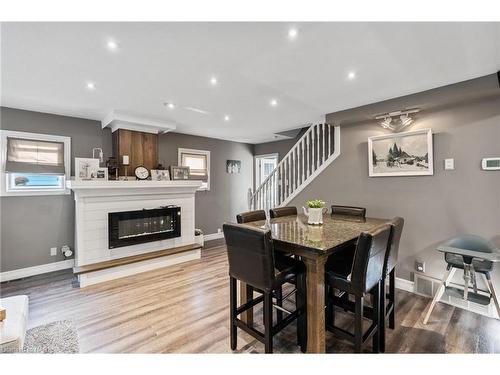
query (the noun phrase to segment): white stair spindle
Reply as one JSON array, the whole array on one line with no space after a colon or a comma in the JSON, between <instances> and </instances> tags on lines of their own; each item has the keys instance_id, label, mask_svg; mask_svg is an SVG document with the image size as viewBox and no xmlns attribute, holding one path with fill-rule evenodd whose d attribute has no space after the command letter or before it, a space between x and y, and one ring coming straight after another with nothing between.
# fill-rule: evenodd
<instances>
[{"instance_id":1,"label":"white stair spindle","mask_svg":"<svg viewBox=\"0 0 500 375\"><path fill-rule=\"evenodd\" d=\"M309 155L309 146L311 142L311 134L312 133L308 132L306 134L306 144L307 150L306 157L307 155L306 162L306 167L307 169L306 174L306 178L309 177L309 173L310 169L309 168L309 164L311 160L311 158Z\"/></svg>"},{"instance_id":2,"label":"white stair spindle","mask_svg":"<svg viewBox=\"0 0 500 375\"><path fill-rule=\"evenodd\" d=\"M323 163L325 162L326 158L326 125L324 124L320 125L323 127Z\"/></svg>"},{"instance_id":3,"label":"white stair spindle","mask_svg":"<svg viewBox=\"0 0 500 375\"><path fill-rule=\"evenodd\" d=\"M304 183L305 179L305 168L304 170L305 164L305 140L302 140L301 144L302 154L302 182L300 183Z\"/></svg>"},{"instance_id":4,"label":"white stair spindle","mask_svg":"<svg viewBox=\"0 0 500 375\"><path fill-rule=\"evenodd\" d=\"M329 124L328 126L328 130L329 138L328 136L329 142L329 151L328 155L329 157L332 153L332 128Z\"/></svg>"}]
</instances>

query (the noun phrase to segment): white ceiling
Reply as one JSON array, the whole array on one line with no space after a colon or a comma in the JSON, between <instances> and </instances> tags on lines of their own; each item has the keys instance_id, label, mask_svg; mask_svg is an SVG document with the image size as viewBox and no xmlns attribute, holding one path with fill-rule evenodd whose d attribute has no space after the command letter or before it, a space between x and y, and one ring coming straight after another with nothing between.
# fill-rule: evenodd
<instances>
[{"instance_id":1,"label":"white ceiling","mask_svg":"<svg viewBox=\"0 0 500 375\"><path fill-rule=\"evenodd\" d=\"M1 105L100 120L113 109L145 117L164 120L176 125L179 132L253 143L273 140L273 133L294 128L323 119L325 114L416 92L493 73L500 70L500 23L192 23L3 23L1 31ZM106 47L107 38L114 38L119 44L119 50L111 53ZM298 28L298 37L293 41L289 40L287 34L290 27ZM171 101L180 106L171 111L162 103ZM219 83L215 88L209 82L211 75L217 76ZM351 81L346 78L349 71L356 71L357 78ZM206 114L190 111L181 107L192 107L204 110ZM88 81L95 82L96 89L92 91L85 88ZM271 97L279 101L277 108L269 105ZM229 122L222 120L225 114L232 116Z\"/></svg>"}]
</instances>

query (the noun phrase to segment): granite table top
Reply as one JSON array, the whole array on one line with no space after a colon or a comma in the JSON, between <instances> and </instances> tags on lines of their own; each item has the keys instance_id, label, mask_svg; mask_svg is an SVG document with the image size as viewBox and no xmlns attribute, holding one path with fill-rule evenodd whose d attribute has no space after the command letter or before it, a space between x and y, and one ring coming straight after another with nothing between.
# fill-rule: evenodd
<instances>
[{"instance_id":1,"label":"granite table top","mask_svg":"<svg viewBox=\"0 0 500 375\"><path fill-rule=\"evenodd\" d=\"M313 251L320 254L329 254L335 249L355 240L358 238L361 232L369 230L379 225L386 223L389 219L373 218L361 218L349 216L324 214L323 219L323 225L308 225L306 215L288 216L273 219L250 222L246 224L263 229L270 228L272 237L278 247L300 248L304 250Z\"/></svg>"}]
</instances>

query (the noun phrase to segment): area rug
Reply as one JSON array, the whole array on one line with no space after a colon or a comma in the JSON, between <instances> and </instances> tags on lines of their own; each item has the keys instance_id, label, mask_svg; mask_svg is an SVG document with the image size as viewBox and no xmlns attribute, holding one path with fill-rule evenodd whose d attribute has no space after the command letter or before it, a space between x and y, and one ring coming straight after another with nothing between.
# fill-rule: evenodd
<instances>
[{"instance_id":1,"label":"area rug","mask_svg":"<svg viewBox=\"0 0 500 375\"><path fill-rule=\"evenodd\" d=\"M58 321L43 325L42 325L29 329L26 334L23 353L66 353L70 354L75 353L79 353L79 344L77 331L71 321Z\"/></svg>"}]
</instances>

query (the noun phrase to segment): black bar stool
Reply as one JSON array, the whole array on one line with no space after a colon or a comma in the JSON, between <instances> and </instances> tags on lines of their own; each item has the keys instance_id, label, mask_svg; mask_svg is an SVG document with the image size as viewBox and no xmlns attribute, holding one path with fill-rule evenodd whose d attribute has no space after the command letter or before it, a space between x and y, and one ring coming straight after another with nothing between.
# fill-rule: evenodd
<instances>
[{"instance_id":1,"label":"black bar stool","mask_svg":"<svg viewBox=\"0 0 500 375\"><path fill-rule=\"evenodd\" d=\"M331 208L331 214L334 215L341 215L350 216L363 217L363 219L366 215L366 208L361 207L349 206L336 205L332 205Z\"/></svg>"},{"instance_id":2,"label":"black bar stool","mask_svg":"<svg viewBox=\"0 0 500 375\"><path fill-rule=\"evenodd\" d=\"M266 215L264 210L257 210L255 211L250 211L241 213L236 215L237 223L243 224L244 223L255 221L266 220Z\"/></svg>"},{"instance_id":3,"label":"black bar stool","mask_svg":"<svg viewBox=\"0 0 500 375\"><path fill-rule=\"evenodd\" d=\"M237 346L237 328L242 329L265 344L265 353L273 353L273 336L297 318L297 339L302 351L306 351L307 339L306 290L305 275L305 268L302 262L289 257L279 256L275 257L273 244L270 231L238 224L224 224L223 229L227 247L229 265L230 285L230 315L231 349L235 350ZM284 283L289 282L294 279L297 287L296 297L296 310L288 313L287 317L273 325L272 313L274 305L272 300L276 291L280 291ZM263 301L264 319L264 329L263 333L239 319L238 315L251 308ZM262 295L256 298L252 298L239 307L237 301L236 283L237 279L244 282Z\"/></svg>"},{"instance_id":4,"label":"black bar stool","mask_svg":"<svg viewBox=\"0 0 500 375\"><path fill-rule=\"evenodd\" d=\"M391 238L392 227L388 224L384 224L368 232L364 232L359 236L350 274L336 273L330 270L326 271L325 279L330 291L328 297L326 328L355 344L355 352L360 353L363 345L368 339L373 338L373 352L379 352L380 334L380 295L384 263ZM335 314L334 305L354 311L354 334L335 326ZM347 300L336 297L333 293L333 288L353 296L355 300L354 306L344 306L351 303ZM373 308L371 312L364 313L364 296L369 293L373 295ZM366 332L363 332L363 317L369 318L372 323Z\"/></svg>"},{"instance_id":5,"label":"black bar stool","mask_svg":"<svg viewBox=\"0 0 500 375\"><path fill-rule=\"evenodd\" d=\"M386 256L383 272L383 277L381 287L381 312L382 314L380 318L380 351L385 353L385 323L388 318L389 320L389 329L395 329L395 315L396 311L395 294L395 270L397 263L400 241L404 224L404 219L400 217L396 217L389 222L392 227L391 241ZM389 289L387 295L385 291L387 277L389 277ZM387 306L386 308L385 301L387 297Z\"/></svg>"},{"instance_id":6,"label":"black bar stool","mask_svg":"<svg viewBox=\"0 0 500 375\"><path fill-rule=\"evenodd\" d=\"M276 218L286 216L297 216L297 208L293 206L287 206L285 207L278 207L270 209L269 214L270 212L270 218Z\"/></svg>"}]
</instances>

